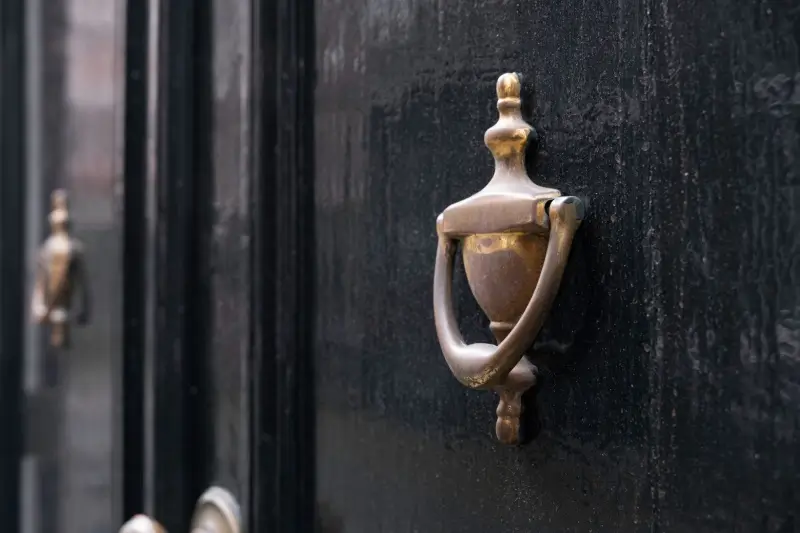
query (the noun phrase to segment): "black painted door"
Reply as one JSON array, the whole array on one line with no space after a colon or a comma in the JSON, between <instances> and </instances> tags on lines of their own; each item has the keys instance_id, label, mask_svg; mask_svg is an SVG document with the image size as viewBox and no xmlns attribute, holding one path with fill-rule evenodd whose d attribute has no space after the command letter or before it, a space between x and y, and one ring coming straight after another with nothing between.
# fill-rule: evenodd
<instances>
[{"instance_id":1,"label":"black painted door","mask_svg":"<svg viewBox=\"0 0 800 533\"><path fill-rule=\"evenodd\" d=\"M789 2L624 2L400 0L396 2L317 0L315 7L313 345L317 504L323 531L512 531L516 532L617 531L796 531L800 517L800 141L800 11ZM579 231L561 293L536 350L545 379L526 401L530 421L541 425L539 436L520 448L501 445L493 437L495 394L465 390L451 375L437 344L431 305L436 216L449 205L481 189L492 174L492 158L483 145L483 133L496 119L494 83L506 71L521 72L529 85L530 117L542 140L528 167L534 181L586 199L590 214ZM455 287L461 327L468 340L491 340L488 324L460 275Z\"/></svg>"}]
</instances>

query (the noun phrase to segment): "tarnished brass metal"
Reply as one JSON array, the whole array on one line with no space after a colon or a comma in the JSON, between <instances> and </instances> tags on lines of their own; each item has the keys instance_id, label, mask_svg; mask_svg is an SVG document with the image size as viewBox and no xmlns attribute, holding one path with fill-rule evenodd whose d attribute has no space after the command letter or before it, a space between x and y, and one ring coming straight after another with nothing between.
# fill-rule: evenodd
<instances>
[{"instance_id":1,"label":"tarnished brass metal","mask_svg":"<svg viewBox=\"0 0 800 533\"><path fill-rule=\"evenodd\" d=\"M482 190L470 197L447 207L437 219L438 246L434 274L434 311L437 334L445 359L456 378L466 386L478 389L492 388L498 391L500 400L497 410L496 434L500 441L510 444L518 443L520 438L521 395L536 383L536 367L524 357L538 334L557 293L575 233L584 216L583 203L576 197L562 196L559 190L541 187L530 181L525 168L525 150L534 130L521 116L520 80L517 74L507 73L498 78L497 89L499 120L485 133L485 143L495 158L495 171L491 181ZM459 331L452 303L452 275L455 251L460 240L468 284L478 303L491 321L490 327L499 344L466 344Z\"/></svg>"},{"instance_id":2,"label":"tarnished brass metal","mask_svg":"<svg viewBox=\"0 0 800 533\"><path fill-rule=\"evenodd\" d=\"M191 523L191 533L241 533L241 518L239 505L234 496L228 491L220 487L210 487L198 500ZM157 521L143 514L139 514L133 517L120 528L119 533L167 533L165 528Z\"/></svg>"},{"instance_id":3,"label":"tarnished brass metal","mask_svg":"<svg viewBox=\"0 0 800 533\"><path fill-rule=\"evenodd\" d=\"M83 325L88 321L90 308L89 283L86 276L83 244L69 234L70 217L66 192L62 190L55 190L51 196L52 210L49 216L51 234L40 249L32 301L32 312L35 322L50 325L50 344L58 348L68 347L70 340L70 321L73 317L73 304L75 299L80 300L74 317L77 323Z\"/></svg>"}]
</instances>

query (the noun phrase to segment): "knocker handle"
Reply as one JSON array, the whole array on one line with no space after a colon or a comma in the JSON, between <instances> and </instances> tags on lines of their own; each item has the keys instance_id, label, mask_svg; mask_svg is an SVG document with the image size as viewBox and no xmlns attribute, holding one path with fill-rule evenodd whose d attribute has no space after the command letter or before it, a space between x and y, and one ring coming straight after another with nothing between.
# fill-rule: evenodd
<instances>
[{"instance_id":1,"label":"knocker handle","mask_svg":"<svg viewBox=\"0 0 800 533\"><path fill-rule=\"evenodd\" d=\"M439 342L448 365L457 379L466 386L477 389L495 387L502 384L532 344L539 332L558 290L575 233L583 217L583 204L577 197L567 196L554 199L549 206L549 240L539 281L527 306L509 334L497 345L484 343L466 344L459 330L452 303L452 284L454 257L457 244L456 240L440 233L434 275L434 307L435 323Z\"/></svg>"},{"instance_id":2,"label":"knocker handle","mask_svg":"<svg viewBox=\"0 0 800 533\"><path fill-rule=\"evenodd\" d=\"M522 116L520 76L515 73L505 73L499 77L496 84L498 121L484 133L484 141L495 159L494 174L487 185L471 196L448 206L437 219L438 246L435 265L433 306L438 340L450 370L462 384L474 389L495 388L500 396L497 414L496 434L499 440L512 445L520 441L520 416L522 412L521 395L536 383L536 367L523 356L535 340L558 291L575 233L584 215L584 205L577 197L562 196L559 190L540 186L532 182L526 172L525 155L529 142L535 135L535 130ZM474 297L489 319L498 344L479 343L467 344L459 331L452 301L452 285L454 258L458 239L462 239L462 251L467 278Z\"/></svg>"}]
</instances>

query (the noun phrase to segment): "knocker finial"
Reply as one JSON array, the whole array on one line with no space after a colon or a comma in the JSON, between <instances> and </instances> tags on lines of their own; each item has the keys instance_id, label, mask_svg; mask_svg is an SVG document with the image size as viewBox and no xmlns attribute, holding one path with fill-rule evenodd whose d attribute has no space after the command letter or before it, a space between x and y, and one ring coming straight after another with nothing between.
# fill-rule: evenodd
<instances>
[{"instance_id":1,"label":"knocker finial","mask_svg":"<svg viewBox=\"0 0 800 533\"><path fill-rule=\"evenodd\" d=\"M496 169L494 178L498 178L502 174L512 172L513 178L529 180L525 170L525 150L531 136L536 134L534 128L523 119L521 111L521 85L519 77L516 73L506 73L499 77L496 87L497 97L497 107L499 114L497 122L487 130L484 136L485 143L495 158Z\"/></svg>"},{"instance_id":2,"label":"knocker finial","mask_svg":"<svg viewBox=\"0 0 800 533\"><path fill-rule=\"evenodd\" d=\"M58 231L68 231L69 218L68 199L67 193L62 189L56 189L51 195L51 211L48 217L51 225L51 229L54 233Z\"/></svg>"},{"instance_id":3,"label":"knocker finial","mask_svg":"<svg viewBox=\"0 0 800 533\"><path fill-rule=\"evenodd\" d=\"M521 92L521 84L519 76L517 73L503 73L498 79L496 86L498 99L513 98L519 99Z\"/></svg>"}]
</instances>

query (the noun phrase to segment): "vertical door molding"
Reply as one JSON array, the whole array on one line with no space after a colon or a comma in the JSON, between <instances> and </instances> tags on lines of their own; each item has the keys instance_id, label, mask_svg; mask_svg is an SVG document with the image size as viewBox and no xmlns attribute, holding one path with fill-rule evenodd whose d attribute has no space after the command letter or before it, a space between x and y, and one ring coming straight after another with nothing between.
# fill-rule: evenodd
<instances>
[{"instance_id":1,"label":"vertical door molding","mask_svg":"<svg viewBox=\"0 0 800 533\"><path fill-rule=\"evenodd\" d=\"M18 531L20 518L19 467L22 450L23 434L19 429L22 424L22 356L24 348L25 286L25 200L24 55L24 5L24 0L0 1L0 426L7 429L0 448L0 517L6 530Z\"/></svg>"},{"instance_id":2,"label":"vertical door molding","mask_svg":"<svg viewBox=\"0 0 800 533\"><path fill-rule=\"evenodd\" d=\"M144 511L145 485L145 368L147 279L147 245L148 115L148 84L151 78L148 66L150 0L129 0L126 4L124 46L124 63L123 174L122 179L123 195L123 349L120 373L122 408L119 448L121 452L122 517L128 517Z\"/></svg>"},{"instance_id":3,"label":"vertical door molding","mask_svg":"<svg viewBox=\"0 0 800 533\"><path fill-rule=\"evenodd\" d=\"M125 154L125 328L124 385L133 395L125 400L124 446L130 443L131 453L125 452L125 515L142 512L155 516L170 531L187 530L195 500L209 482L210 427L207 411L208 384L207 371L209 336L203 325L208 308L208 293L203 282L203 243L205 226L199 222L208 200L203 182L208 172L208 66L210 62L208 21L210 1L206 0L185 3L156 0L130 2L127 16Z\"/></svg>"},{"instance_id":4,"label":"vertical door molding","mask_svg":"<svg viewBox=\"0 0 800 533\"><path fill-rule=\"evenodd\" d=\"M253 531L314 531L314 451L313 372L311 367L313 347L314 260L313 141L314 0L275 0L267 2L253 2L253 106L255 118L253 149L254 198L253 311L252 451L254 477L249 529Z\"/></svg>"}]
</instances>

